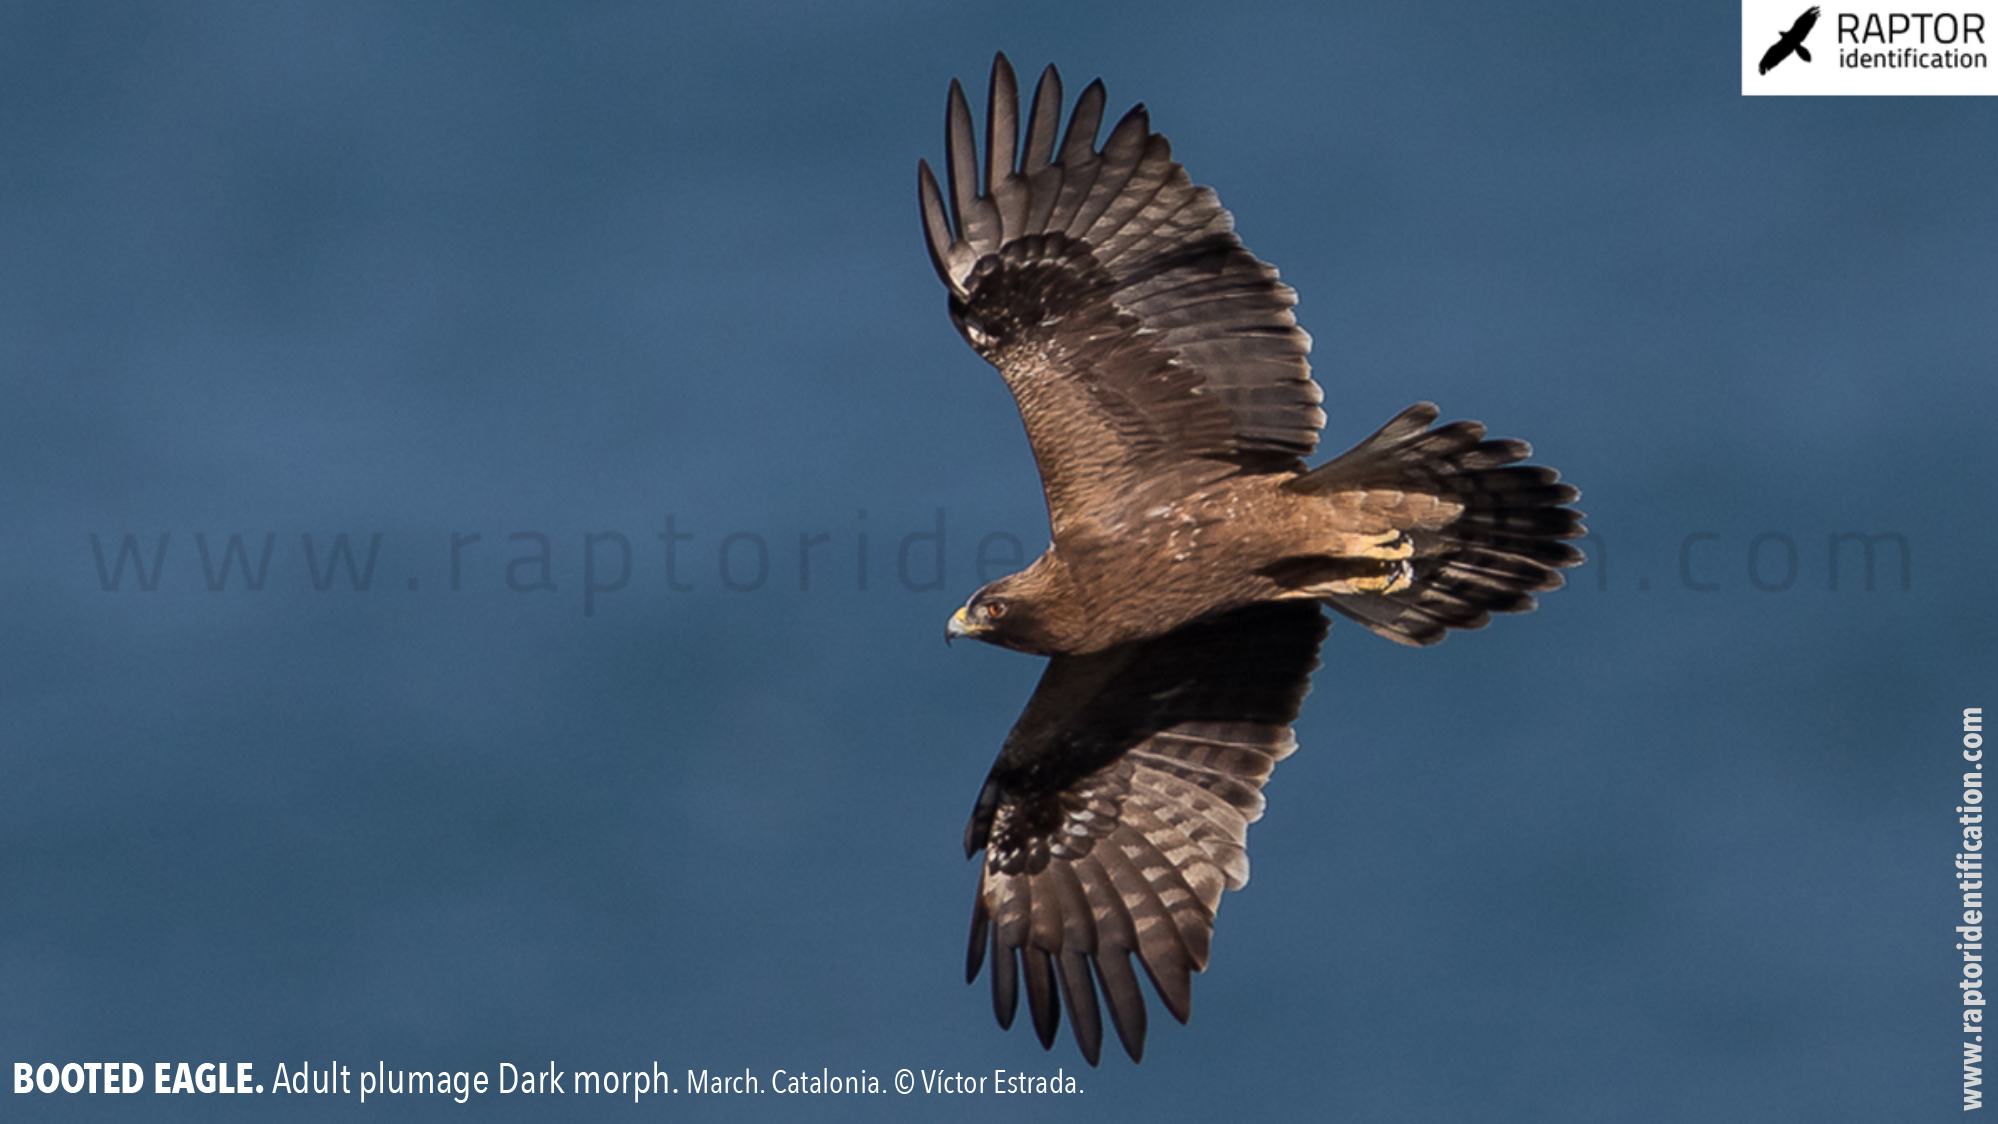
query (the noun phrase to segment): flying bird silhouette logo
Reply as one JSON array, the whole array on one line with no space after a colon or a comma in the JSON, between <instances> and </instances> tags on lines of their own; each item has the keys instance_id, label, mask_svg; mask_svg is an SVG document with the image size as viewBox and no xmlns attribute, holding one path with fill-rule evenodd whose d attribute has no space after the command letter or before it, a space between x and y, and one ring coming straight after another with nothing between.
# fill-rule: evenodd
<instances>
[{"instance_id":1,"label":"flying bird silhouette logo","mask_svg":"<svg viewBox=\"0 0 1998 1124\"><path fill-rule=\"evenodd\" d=\"M1768 49L1760 60L1758 73L1764 75L1787 58L1793 52L1806 63L1812 62L1810 52L1802 45L1819 18L1820 7L1814 6L1804 12L1787 31L1782 33L1778 41Z\"/></svg>"}]
</instances>

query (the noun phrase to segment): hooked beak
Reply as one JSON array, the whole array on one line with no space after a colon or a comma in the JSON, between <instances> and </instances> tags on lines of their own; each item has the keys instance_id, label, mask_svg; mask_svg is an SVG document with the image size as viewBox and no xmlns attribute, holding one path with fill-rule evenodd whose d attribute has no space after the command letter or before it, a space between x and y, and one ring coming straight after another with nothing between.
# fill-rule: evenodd
<instances>
[{"instance_id":1,"label":"hooked beak","mask_svg":"<svg viewBox=\"0 0 1998 1124\"><path fill-rule=\"evenodd\" d=\"M947 624L945 637L947 644L956 639L974 637L981 631L971 621L964 608L960 607L950 618Z\"/></svg>"}]
</instances>

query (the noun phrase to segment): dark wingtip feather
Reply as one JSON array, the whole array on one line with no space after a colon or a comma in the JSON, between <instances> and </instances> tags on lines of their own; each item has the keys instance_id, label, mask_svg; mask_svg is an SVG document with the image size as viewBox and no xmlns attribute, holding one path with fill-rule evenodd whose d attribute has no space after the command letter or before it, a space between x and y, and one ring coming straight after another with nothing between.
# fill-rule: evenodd
<instances>
[{"instance_id":1,"label":"dark wingtip feather","mask_svg":"<svg viewBox=\"0 0 1998 1124\"><path fill-rule=\"evenodd\" d=\"M1062 97L1062 85L1056 68L1050 63L1044 70L1037 86L1029 117L1029 126L1022 158L1022 170L1030 175L1051 163L1059 132Z\"/></svg>"},{"instance_id":2,"label":"dark wingtip feather","mask_svg":"<svg viewBox=\"0 0 1998 1124\"><path fill-rule=\"evenodd\" d=\"M1147 1031L1146 1007L1136 973L1132 967L1128 950L1112 949L1098 955L1096 963L1096 974L1101 983L1112 1023L1126 1052L1134 1063L1142 1061Z\"/></svg>"},{"instance_id":3,"label":"dark wingtip feather","mask_svg":"<svg viewBox=\"0 0 1998 1124\"><path fill-rule=\"evenodd\" d=\"M977 162L973 122L966 97L960 82L953 77L950 85L946 115L946 174L956 237L962 239L968 228L968 219L978 191L975 171Z\"/></svg>"},{"instance_id":4,"label":"dark wingtip feather","mask_svg":"<svg viewBox=\"0 0 1998 1124\"><path fill-rule=\"evenodd\" d=\"M1060 159L1064 164L1076 165L1085 163L1094 156L1096 138L1101 126L1102 116L1107 99L1107 90L1100 78L1091 82L1079 96L1070 117L1070 122L1060 150Z\"/></svg>"},{"instance_id":5,"label":"dark wingtip feather","mask_svg":"<svg viewBox=\"0 0 1998 1124\"><path fill-rule=\"evenodd\" d=\"M1013 171L1018 145L1018 94L1015 73L1002 51L995 56L988 92L987 145L985 168L985 192L996 193L1005 177Z\"/></svg>"},{"instance_id":6,"label":"dark wingtip feather","mask_svg":"<svg viewBox=\"0 0 1998 1124\"><path fill-rule=\"evenodd\" d=\"M1182 956L1174 956L1166 963L1167 958L1141 956L1140 959L1153 986L1167 1010L1180 1024L1185 1025L1190 1020L1191 970Z\"/></svg>"},{"instance_id":7,"label":"dark wingtip feather","mask_svg":"<svg viewBox=\"0 0 1998 1124\"><path fill-rule=\"evenodd\" d=\"M1002 1029L1011 1029L1017 1011L1018 997L1018 966L1016 954L1001 941L994 941L991 946L992 971L991 975L994 1009L997 1022Z\"/></svg>"},{"instance_id":8,"label":"dark wingtip feather","mask_svg":"<svg viewBox=\"0 0 1998 1124\"><path fill-rule=\"evenodd\" d=\"M1074 1034L1088 1064L1095 1068L1100 1062L1102 1039L1102 1017L1087 959L1079 951L1066 950L1058 961L1063 994Z\"/></svg>"},{"instance_id":9,"label":"dark wingtip feather","mask_svg":"<svg viewBox=\"0 0 1998 1124\"><path fill-rule=\"evenodd\" d=\"M1119 120L1112 130L1112 138L1128 130L1134 130L1140 137L1150 133L1148 109L1144 102L1140 102L1133 105Z\"/></svg>"},{"instance_id":10,"label":"dark wingtip feather","mask_svg":"<svg viewBox=\"0 0 1998 1124\"><path fill-rule=\"evenodd\" d=\"M919 159L919 199L921 216L924 227L926 248L935 269L948 288L952 284L946 261L947 250L954 239L944 197L932 170L925 159Z\"/></svg>"},{"instance_id":11,"label":"dark wingtip feather","mask_svg":"<svg viewBox=\"0 0 1998 1124\"><path fill-rule=\"evenodd\" d=\"M1026 985L1029 1012L1037 1037L1045 1049L1051 1049L1060 1025L1060 1001L1056 989L1052 959L1048 953L1038 948L1029 946L1021 950L1023 959L1023 973Z\"/></svg>"},{"instance_id":12,"label":"dark wingtip feather","mask_svg":"<svg viewBox=\"0 0 1998 1124\"><path fill-rule=\"evenodd\" d=\"M966 970L966 984L974 982L980 973L986 954L991 925L982 891L975 896L974 911L970 931Z\"/></svg>"}]
</instances>

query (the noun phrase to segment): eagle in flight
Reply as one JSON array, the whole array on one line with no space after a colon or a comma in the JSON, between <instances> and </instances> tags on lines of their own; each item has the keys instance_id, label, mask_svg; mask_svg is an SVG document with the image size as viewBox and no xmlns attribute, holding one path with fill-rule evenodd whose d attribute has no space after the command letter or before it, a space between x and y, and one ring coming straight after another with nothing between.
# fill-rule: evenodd
<instances>
[{"instance_id":1,"label":"eagle in flight","mask_svg":"<svg viewBox=\"0 0 1998 1124\"><path fill-rule=\"evenodd\" d=\"M1221 893L1247 882L1246 829L1264 811L1263 782L1296 745L1292 731L1332 609L1398 643L1423 646L1488 623L1491 612L1525 612L1580 559L1578 493L1549 468L1519 464L1531 450L1467 420L1434 427L1436 406L1412 405L1346 454L1308 468L1324 418L1289 286L1242 246L1213 190L1193 185L1138 105L1097 144L1107 96L1100 80L1087 86L1061 132L1062 81L1047 67L1023 123L1015 75L1003 53L993 63L982 161L963 88L953 80L947 97L945 183L919 163L919 201L926 242L958 331L1003 376L1017 402L1045 490L1053 543L1031 566L980 588L950 619L946 631L1050 659L981 790L964 839L967 857L985 851L971 927L966 979L975 980L989 955L993 1002L1001 1027L1011 1026L1022 990L1040 1042L1051 1049L1064 1008L1086 1060L1099 1062L1105 1011L1132 1060L1141 1059L1148 1020L1138 968L1179 1022L1189 1018L1190 974L1205 968Z\"/></svg>"}]
</instances>

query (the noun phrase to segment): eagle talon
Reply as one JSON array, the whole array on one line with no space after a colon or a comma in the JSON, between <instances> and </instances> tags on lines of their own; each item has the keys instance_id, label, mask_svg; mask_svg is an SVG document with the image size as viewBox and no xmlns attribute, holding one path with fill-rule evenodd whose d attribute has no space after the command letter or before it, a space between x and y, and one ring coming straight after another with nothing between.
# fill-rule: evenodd
<instances>
[{"instance_id":1,"label":"eagle talon","mask_svg":"<svg viewBox=\"0 0 1998 1124\"><path fill-rule=\"evenodd\" d=\"M1406 560L1396 562L1388 573L1379 576L1355 578L1350 583L1355 591L1376 594L1390 594L1400 592L1408 588L1412 583L1412 568Z\"/></svg>"},{"instance_id":2,"label":"eagle talon","mask_svg":"<svg viewBox=\"0 0 1998 1124\"><path fill-rule=\"evenodd\" d=\"M1386 561L1403 561L1413 557L1413 541L1405 531L1396 530L1388 532L1368 543L1363 552L1362 557Z\"/></svg>"}]
</instances>

